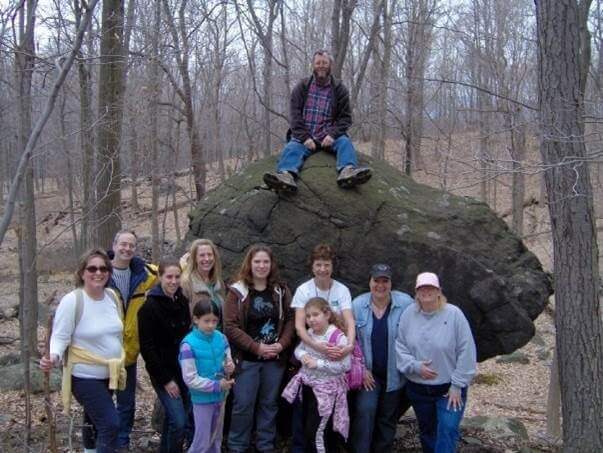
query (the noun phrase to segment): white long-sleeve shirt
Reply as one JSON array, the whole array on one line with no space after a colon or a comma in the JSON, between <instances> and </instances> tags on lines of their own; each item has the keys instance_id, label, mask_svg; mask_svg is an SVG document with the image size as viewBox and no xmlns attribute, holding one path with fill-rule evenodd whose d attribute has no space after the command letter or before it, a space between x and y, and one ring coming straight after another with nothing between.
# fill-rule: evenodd
<instances>
[{"instance_id":1,"label":"white long-sleeve shirt","mask_svg":"<svg viewBox=\"0 0 603 453\"><path fill-rule=\"evenodd\" d=\"M317 379L321 379L344 374L351 368L351 358L350 354L346 355L342 360L336 361L331 360L325 355L315 350L301 341L296 348L294 353L296 358L303 363L302 358L308 354L313 358L317 360L317 369L311 369L303 364L303 371L309 377ZM312 329L308 329L308 333L315 342L322 343L328 343L333 333L337 328L330 324L324 334L320 335L314 333ZM342 333L338 337L337 345L342 346L348 346L346 335Z\"/></svg>"},{"instance_id":2,"label":"white long-sleeve shirt","mask_svg":"<svg viewBox=\"0 0 603 453\"><path fill-rule=\"evenodd\" d=\"M76 292L72 291L62 298L56 311L50 343L50 355L57 355L61 360L69 344L76 346L107 359L120 358L122 349L123 324L114 301L105 293L103 300L95 300L91 298L83 290L83 307L81 319L75 327ZM73 368L72 375L80 378L99 379L105 379L109 377L109 371L107 366L82 364L76 363Z\"/></svg>"},{"instance_id":3,"label":"white long-sleeve shirt","mask_svg":"<svg viewBox=\"0 0 603 453\"><path fill-rule=\"evenodd\" d=\"M410 307L401 315L398 334L395 344L398 368L410 381L421 384L434 385L449 383L458 388L463 388L468 386L476 372L476 348L469 324L461 310L454 305L446 303L443 308L434 312L425 312L419 309L418 304ZM437 372L437 376L433 379L426 380L421 377L419 373L423 361L431 361L429 367Z\"/></svg>"}]
</instances>

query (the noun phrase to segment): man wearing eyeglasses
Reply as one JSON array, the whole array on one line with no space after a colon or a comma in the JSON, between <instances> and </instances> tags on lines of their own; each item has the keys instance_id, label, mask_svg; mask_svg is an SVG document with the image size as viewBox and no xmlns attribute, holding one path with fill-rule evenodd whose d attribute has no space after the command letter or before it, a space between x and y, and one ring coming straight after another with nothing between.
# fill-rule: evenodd
<instances>
[{"instance_id":1,"label":"man wearing eyeglasses","mask_svg":"<svg viewBox=\"0 0 603 453\"><path fill-rule=\"evenodd\" d=\"M117 407L120 423L118 438L118 446L121 451L128 451L130 434L133 426L135 410L136 372L136 365L139 352L138 323L138 312L145 300L147 291L157 282L157 269L155 265L146 263L143 259L135 255L136 251L137 237L133 231L122 230L116 234L113 242L112 251L108 253L112 260L113 272L108 285L118 291L124 306L124 346L126 357L125 362L127 375L126 388L122 391L117 391Z\"/></svg>"}]
</instances>

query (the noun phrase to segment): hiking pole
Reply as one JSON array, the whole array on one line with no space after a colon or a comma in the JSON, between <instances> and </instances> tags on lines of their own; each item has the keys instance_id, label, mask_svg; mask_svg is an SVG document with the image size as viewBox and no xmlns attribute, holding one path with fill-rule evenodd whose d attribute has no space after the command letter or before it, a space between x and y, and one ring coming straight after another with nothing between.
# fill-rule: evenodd
<instances>
[{"instance_id":1,"label":"hiking pole","mask_svg":"<svg viewBox=\"0 0 603 453\"><path fill-rule=\"evenodd\" d=\"M50 374L52 370L44 371L44 393L45 409L48 422L49 444L49 451L52 453L58 453L56 438L56 423L53 410L50 391ZM47 329L45 343L44 354L46 357L50 357L50 340L52 333L52 329L55 311L56 309L56 290L46 299L45 303L48 307Z\"/></svg>"}]
</instances>

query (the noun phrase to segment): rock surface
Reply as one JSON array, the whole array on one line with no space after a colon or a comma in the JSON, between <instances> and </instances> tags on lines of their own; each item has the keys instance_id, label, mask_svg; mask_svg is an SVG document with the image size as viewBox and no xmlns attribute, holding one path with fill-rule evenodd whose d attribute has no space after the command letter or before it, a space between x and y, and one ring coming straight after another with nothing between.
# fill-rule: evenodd
<instances>
[{"instance_id":1,"label":"rock surface","mask_svg":"<svg viewBox=\"0 0 603 453\"><path fill-rule=\"evenodd\" d=\"M476 429L486 432L489 436L510 441L512 438L515 442L528 440L528 434L526 429L522 422L519 419L510 417L498 417L477 416L464 418L461 423L461 428L466 429Z\"/></svg>"},{"instance_id":2,"label":"rock surface","mask_svg":"<svg viewBox=\"0 0 603 453\"><path fill-rule=\"evenodd\" d=\"M204 197L192 213L187 241L203 236L214 240L220 248L227 277L234 274L247 247L257 241L272 245L283 275L292 289L309 277L308 256L313 247L320 242L327 242L335 246L339 255L334 277L347 284L354 296L368 290L368 273L372 263L383 262L392 266L394 287L412 294L414 281L420 271L434 271L440 276L442 287L450 302L460 306L469 320L477 342L479 360L511 352L527 343L535 332L532 321L541 313L552 291L550 280L537 259L495 214L485 204L470 198L455 196L414 182L383 161L364 159L373 168L374 176L367 184L351 190L339 189L336 184L335 159L326 153L318 153L308 159L298 182L300 191L294 195L280 195L263 187L262 174L275 168L277 158L268 158L252 164L243 172L232 177Z\"/></svg>"},{"instance_id":3,"label":"rock surface","mask_svg":"<svg viewBox=\"0 0 603 453\"><path fill-rule=\"evenodd\" d=\"M24 390L24 378L23 367L21 363L15 363L0 367L0 391L17 390ZM30 379L31 391L34 393L39 393L44 391L44 373L39 369L37 361L31 361L30 366ZM50 387L51 391L59 390L61 386L61 375L59 369L53 369L50 376Z\"/></svg>"}]
</instances>

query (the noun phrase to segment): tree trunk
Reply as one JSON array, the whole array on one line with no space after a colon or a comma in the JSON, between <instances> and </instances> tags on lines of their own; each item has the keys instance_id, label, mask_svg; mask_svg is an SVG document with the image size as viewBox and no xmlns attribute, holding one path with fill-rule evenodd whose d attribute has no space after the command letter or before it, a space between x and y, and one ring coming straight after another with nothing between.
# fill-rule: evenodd
<instances>
[{"instance_id":1,"label":"tree trunk","mask_svg":"<svg viewBox=\"0 0 603 453\"><path fill-rule=\"evenodd\" d=\"M36 256L37 248L34 180L33 163L30 157L25 171L23 184L21 188L20 205L20 231L18 244L20 271L20 309L19 313L21 348L21 362L24 368L25 412L25 444L29 446L31 431L31 411L29 366L31 354L37 350L37 332L38 306ZM31 90L35 59L34 37L36 0L27 0L21 4L18 13L19 19L18 42L15 54L15 73L18 90L18 148L21 153L25 153L26 146L32 129L32 120L31 116L32 104Z\"/></svg>"},{"instance_id":2,"label":"tree trunk","mask_svg":"<svg viewBox=\"0 0 603 453\"><path fill-rule=\"evenodd\" d=\"M406 122L404 135L405 139L405 174L410 175L418 167L421 160L420 148L423 131L424 87L424 78L431 45L431 39L433 26L432 21L435 5L435 0L428 2L421 0L417 2L411 2L409 16L408 32L406 52L406 65L405 69L406 81Z\"/></svg>"},{"instance_id":3,"label":"tree trunk","mask_svg":"<svg viewBox=\"0 0 603 453\"><path fill-rule=\"evenodd\" d=\"M108 246L112 241L114 236L121 228L120 206L121 202L121 181L120 148L121 132L123 112L123 97L124 87L123 82L124 60L122 40L123 36L124 6L122 0L103 0L102 19L98 106L99 115L97 151L98 173L96 189L97 195L97 220L96 242L101 245Z\"/></svg>"},{"instance_id":4,"label":"tree trunk","mask_svg":"<svg viewBox=\"0 0 603 453\"><path fill-rule=\"evenodd\" d=\"M76 261L83 251L79 249L80 242L77 233L75 213L74 185L74 176L71 153L67 138L66 114L65 109L67 100L68 99L64 88L62 92L59 116L60 130L60 141L62 149L62 154L64 154L66 160L67 180L67 187L69 210L69 214L70 228L74 245L73 250L73 256Z\"/></svg>"},{"instance_id":5,"label":"tree trunk","mask_svg":"<svg viewBox=\"0 0 603 453\"><path fill-rule=\"evenodd\" d=\"M523 169L523 163L526 153L526 125L520 110L514 107L509 105L509 107L512 111L506 114L508 127L509 127L511 137L510 154L512 162L512 229L520 237L523 235L525 186L525 177Z\"/></svg>"},{"instance_id":6,"label":"tree trunk","mask_svg":"<svg viewBox=\"0 0 603 453\"><path fill-rule=\"evenodd\" d=\"M80 237L80 250L86 250L92 242L90 225L94 222L95 191L93 182L94 164L95 159L94 148L92 98L91 70L84 58L83 52L78 51L78 59L77 64L78 70L80 113L80 139L82 158L82 175L81 179L82 193L82 200L81 207L82 211ZM80 8L76 6L75 10L76 28L79 28L82 20ZM89 48L92 48L90 30L87 30L89 41Z\"/></svg>"},{"instance_id":7,"label":"tree trunk","mask_svg":"<svg viewBox=\"0 0 603 453\"><path fill-rule=\"evenodd\" d=\"M131 209L135 212L141 211L138 199L138 190L137 183L140 172L140 160L139 139L137 129L137 121L136 114L132 114L129 119L130 141L129 139L130 161L130 170L131 186L130 191Z\"/></svg>"},{"instance_id":8,"label":"tree trunk","mask_svg":"<svg viewBox=\"0 0 603 453\"><path fill-rule=\"evenodd\" d=\"M357 5L357 0L334 0L331 20L331 49L334 59L334 63L332 69L332 74L337 78L341 79L342 75L343 66L346 57L351 31L351 20L354 10Z\"/></svg>"},{"instance_id":9,"label":"tree trunk","mask_svg":"<svg viewBox=\"0 0 603 453\"><path fill-rule=\"evenodd\" d=\"M374 62L378 69L375 79L377 83L375 100L376 114L376 126L372 134L371 155L381 160L385 158L385 144L387 129L387 107L389 75L391 62L392 46L392 21L391 16L395 4L394 0L389 4L385 0L382 13L383 19L383 39L382 54L380 59L376 58L377 53L374 53Z\"/></svg>"},{"instance_id":10,"label":"tree trunk","mask_svg":"<svg viewBox=\"0 0 603 453\"><path fill-rule=\"evenodd\" d=\"M603 452L603 330L599 294L599 270L592 190L584 140L584 71L588 66L588 46L582 45L590 0L577 2L573 0L555 1L535 0L539 51L539 95L541 130L541 155L546 169L545 176L553 239L556 306L555 314L556 336L562 404L564 452Z\"/></svg>"},{"instance_id":11,"label":"tree trunk","mask_svg":"<svg viewBox=\"0 0 603 453\"><path fill-rule=\"evenodd\" d=\"M179 8L178 25L177 28L168 0L163 0L164 11L175 49L175 57L177 61L179 73L182 80L182 87L178 86L174 79L169 79L184 105L184 114L189 138L192 169L197 200L201 199L205 193L206 177L206 170L205 161L194 113L192 84L189 72L189 58L190 50L188 40L189 36L189 32L186 28L187 21L186 12L187 0L182 1Z\"/></svg>"},{"instance_id":12,"label":"tree trunk","mask_svg":"<svg viewBox=\"0 0 603 453\"><path fill-rule=\"evenodd\" d=\"M159 39L161 20L161 0L155 0L153 33L151 37L152 59L149 70L149 78L150 92L149 105L150 127L150 143L152 168L151 175L152 203L151 226L152 248L152 262L157 263L161 254L159 236L158 217L159 189L160 181L159 174L160 168L159 161L158 143L159 139L158 128L159 101L161 92L159 73Z\"/></svg>"}]
</instances>

